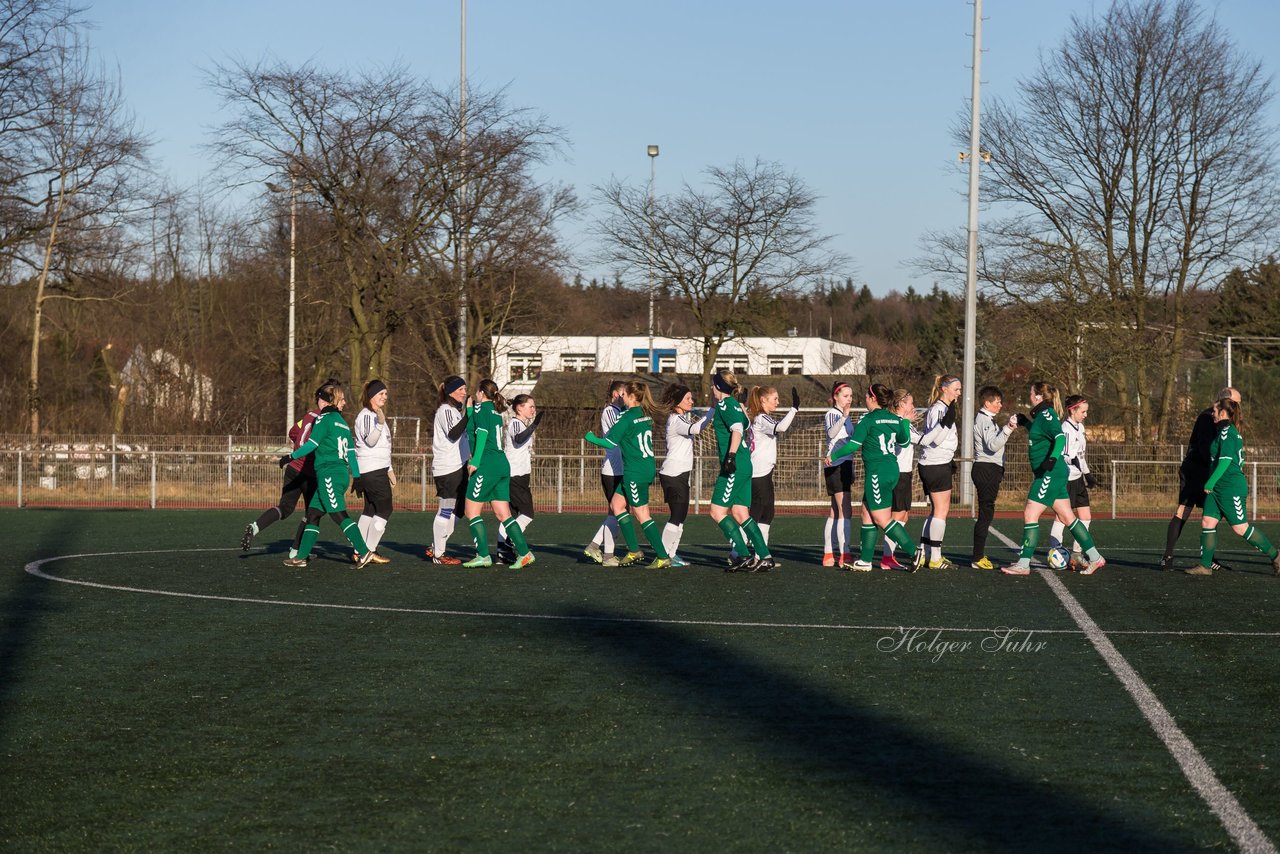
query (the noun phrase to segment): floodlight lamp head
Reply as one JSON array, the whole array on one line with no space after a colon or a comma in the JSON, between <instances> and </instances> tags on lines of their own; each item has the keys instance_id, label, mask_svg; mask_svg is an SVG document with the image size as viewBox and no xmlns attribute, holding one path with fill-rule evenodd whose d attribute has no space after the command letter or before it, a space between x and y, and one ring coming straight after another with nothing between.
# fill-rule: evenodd
<instances>
[{"instance_id":1,"label":"floodlight lamp head","mask_svg":"<svg viewBox=\"0 0 1280 854\"><path fill-rule=\"evenodd\" d=\"M647 145L647 153L649 157L654 158L659 156L659 145Z\"/></svg>"}]
</instances>

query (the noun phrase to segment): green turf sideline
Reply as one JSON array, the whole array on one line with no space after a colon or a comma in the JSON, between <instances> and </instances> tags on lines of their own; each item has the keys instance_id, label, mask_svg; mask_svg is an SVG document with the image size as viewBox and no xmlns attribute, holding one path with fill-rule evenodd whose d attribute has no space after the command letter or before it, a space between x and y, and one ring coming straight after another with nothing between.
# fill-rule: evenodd
<instances>
[{"instance_id":1,"label":"green turf sideline","mask_svg":"<svg viewBox=\"0 0 1280 854\"><path fill-rule=\"evenodd\" d=\"M1056 575L1054 570L1036 566L1036 573L1045 581L1127 691L1182 770L1184 775L1220 821L1227 832L1242 851L1261 854L1274 854L1276 848L1235 797L1220 781L1201 753L1180 728L1173 717L1150 688ZM1016 543L993 526L990 532L1011 548L1016 548Z\"/></svg>"}]
</instances>

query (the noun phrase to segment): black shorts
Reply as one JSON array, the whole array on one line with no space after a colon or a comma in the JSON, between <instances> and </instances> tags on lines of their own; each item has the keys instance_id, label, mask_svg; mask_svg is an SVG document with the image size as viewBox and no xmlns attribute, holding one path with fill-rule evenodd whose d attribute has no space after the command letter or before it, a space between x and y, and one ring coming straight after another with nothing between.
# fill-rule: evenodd
<instances>
[{"instance_id":1,"label":"black shorts","mask_svg":"<svg viewBox=\"0 0 1280 854\"><path fill-rule=\"evenodd\" d=\"M752 493L749 514L752 519L761 524L772 524L775 514L775 501L773 475L772 471L760 477L754 477L751 482Z\"/></svg>"},{"instance_id":2,"label":"black shorts","mask_svg":"<svg viewBox=\"0 0 1280 854\"><path fill-rule=\"evenodd\" d=\"M1180 482L1178 504L1187 507L1204 507L1206 495L1205 488L1208 478L1208 472L1184 466L1180 468L1179 477Z\"/></svg>"},{"instance_id":3,"label":"black shorts","mask_svg":"<svg viewBox=\"0 0 1280 854\"><path fill-rule=\"evenodd\" d=\"M532 519L535 515L530 483L531 475L525 474L523 475L511 475L509 483L509 502L511 511L514 516L524 515Z\"/></svg>"},{"instance_id":4,"label":"black shorts","mask_svg":"<svg viewBox=\"0 0 1280 854\"><path fill-rule=\"evenodd\" d=\"M1067 486L1067 492L1071 508L1090 507L1089 491L1083 477L1077 479L1068 481Z\"/></svg>"},{"instance_id":5,"label":"black shorts","mask_svg":"<svg viewBox=\"0 0 1280 854\"><path fill-rule=\"evenodd\" d=\"M318 488L318 482L313 470L306 473L300 472L286 466L283 471L283 478L281 494L278 505L282 518L293 512L297 505L298 499L302 498L304 512Z\"/></svg>"},{"instance_id":6,"label":"black shorts","mask_svg":"<svg viewBox=\"0 0 1280 854\"><path fill-rule=\"evenodd\" d=\"M935 493L948 492L953 489L953 462L939 464L923 465L918 466L919 475L925 493L930 495Z\"/></svg>"},{"instance_id":7,"label":"black shorts","mask_svg":"<svg viewBox=\"0 0 1280 854\"><path fill-rule=\"evenodd\" d=\"M659 474L659 479L663 489L665 502L669 508L670 514L669 523L675 525L682 525L687 518L690 504L689 472L684 472L678 475L670 476Z\"/></svg>"},{"instance_id":8,"label":"black shorts","mask_svg":"<svg viewBox=\"0 0 1280 854\"><path fill-rule=\"evenodd\" d=\"M847 493L851 489L854 479L853 460L847 460L837 465L824 468L823 473L827 494L832 496L838 493Z\"/></svg>"},{"instance_id":9,"label":"black shorts","mask_svg":"<svg viewBox=\"0 0 1280 854\"><path fill-rule=\"evenodd\" d=\"M913 491L912 486L913 482L910 472L900 472L899 477L892 494L891 512L909 511L912 506Z\"/></svg>"},{"instance_id":10,"label":"black shorts","mask_svg":"<svg viewBox=\"0 0 1280 854\"><path fill-rule=\"evenodd\" d=\"M620 475L609 475L601 473L601 483L605 498L606 504L611 504L612 498L617 491L624 478Z\"/></svg>"},{"instance_id":11,"label":"black shorts","mask_svg":"<svg viewBox=\"0 0 1280 854\"><path fill-rule=\"evenodd\" d=\"M392 489L389 478L389 469L384 468L362 474L358 480L357 485L364 498L364 506L362 515L380 517L388 520L392 512Z\"/></svg>"},{"instance_id":12,"label":"black shorts","mask_svg":"<svg viewBox=\"0 0 1280 854\"><path fill-rule=\"evenodd\" d=\"M461 513L465 496L468 479L467 469L465 465L461 468L448 474L435 477L434 481L438 497L442 499L454 499L459 513Z\"/></svg>"}]
</instances>

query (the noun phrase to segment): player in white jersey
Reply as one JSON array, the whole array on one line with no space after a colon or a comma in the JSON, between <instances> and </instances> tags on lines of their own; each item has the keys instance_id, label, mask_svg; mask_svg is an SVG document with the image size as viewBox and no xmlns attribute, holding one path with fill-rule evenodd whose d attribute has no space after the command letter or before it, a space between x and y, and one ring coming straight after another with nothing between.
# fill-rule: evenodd
<instances>
[{"instance_id":1,"label":"player in white jersey","mask_svg":"<svg viewBox=\"0 0 1280 854\"><path fill-rule=\"evenodd\" d=\"M915 448L921 437L917 425L922 416L916 409L913 396L905 387L893 390L890 408L893 413L910 421L910 441L897 446L895 452L898 464L899 477L892 494L891 517L905 528L912 504L913 490L913 479L911 475L914 467ZM891 537L885 537L880 565L882 569L910 569L896 559L896 544Z\"/></svg>"},{"instance_id":2,"label":"player in white jersey","mask_svg":"<svg viewBox=\"0 0 1280 854\"><path fill-rule=\"evenodd\" d=\"M962 391L961 379L950 375L939 375L935 379L919 445L919 471L922 484L930 504L930 510L922 528L921 547L928 549L928 567L932 569L949 569L955 566L942 555L941 548L945 532L955 469L955 455L959 445L958 432L956 425L956 402Z\"/></svg>"},{"instance_id":3,"label":"player in white jersey","mask_svg":"<svg viewBox=\"0 0 1280 854\"><path fill-rule=\"evenodd\" d=\"M458 565L463 561L447 554L448 540L455 528L457 515L462 510L468 478L467 463L471 456L467 432L467 422L470 409L466 382L461 376L449 376L439 387L439 405L434 418L432 444L432 473L438 497L438 510L433 522L433 544L426 549L426 557L437 564Z\"/></svg>"},{"instance_id":4,"label":"player in white jersey","mask_svg":"<svg viewBox=\"0 0 1280 854\"><path fill-rule=\"evenodd\" d=\"M752 433L751 457L752 463L752 485L750 517L755 520L766 543L775 513L775 496L773 474L777 461L777 441L793 424L799 408L799 392L793 387L791 393L792 408L781 418L774 416L780 402L777 388L754 386L749 392L746 409ZM731 560L736 557L731 551ZM775 558L775 567L779 565Z\"/></svg>"},{"instance_id":5,"label":"player in white jersey","mask_svg":"<svg viewBox=\"0 0 1280 854\"><path fill-rule=\"evenodd\" d=\"M822 566L843 566L852 560L849 545L851 534L851 490L854 479L853 451L843 456L830 459L830 464L823 467L823 477L830 504L829 513L825 523ZM831 392L831 407L824 415L826 442L823 458L828 459L835 448L847 442L853 429L849 414L854 394L848 383L836 381Z\"/></svg>"},{"instance_id":6,"label":"player in white jersey","mask_svg":"<svg viewBox=\"0 0 1280 854\"><path fill-rule=\"evenodd\" d=\"M357 526L372 554L371 563L388 564L390 559L376 552L392 512L392 491L397 484L391 458L392 433L385 411L389 393L386 385L380 379L372 379L365 385L362 395L362 409L356 417L353 432L356 456L361 474L352 485L356 492L363 495L365 505ZM352 556L358 561L360 556Z\"/></svg>"},{"instance_id":7,"label":"player in white jersey","mask_svg":"<svg viewBox=\"0 0 1280 854\"><path fill-rule=\"evenodd\" d=\"M622 479L622 461L620 448L607 449L602 463L601 484L606 503L606 515L592 540L584 549L583 553L593 561L606 565L615 566L617 562L614 552L618 532L617 521L611 508L613 498ZM606 436L626 408L622 401L622 395L626 387L626 381L614 380L609 387L608 402L602 411L600 436Z\"/></svg>"},{"instance_id":8,"label":"player in white jersey","mask_svg":"<svg viewBox=\"0 0 1280 854\"><path fill-rule=\"evenodd\" d=\"M1091 517L1089 489L1097 487L1096 477L1091 473L1086 458L1087 441L1085 436L1084 423L1089 411L1089 401L1082 395L1071 395L1064 402L1065 417L1062 421L1062 431L1066 439L1062 454L1067 464L1068 476L1067 491L1072 509L1087 531L1091 524ZM1056 517L1051 527L1050 542L1051 547L1063 546L1065 527ZM1079 542L1073 542L1072 556L1073 568L1078 569L1084 562Z\"/></svg>"},{"instance_id":9,"label":"player in white jersey","mask_svg":"<svg viewBox=\"0 0 1280 854\"><path fill-rule=\"evenodd\" d=\"M534 398L527 394L519 394L511 401L512 416L505 427L506 437L505 448L511 471L509 493L509 502L512 515L522 532L527 530L535 515L531 489L532 453L535 432L542 419L542 413L538 412ZM497 558L501 563L516 564L518 556L514 547L507 538L505 528L500 526L498 531Z\"/></svg>"},{"instance_id":10,"label":"player in white jersey","mask_svg":"<svg viewBox=\"0 0 1280 854\"><path fill-rule=\"evenodd\" d=\"M661 404L671 412L666 424L664 461L658 473L670 514L662 534L662 541L675 567L688 565L677 553L690 505L690 473L693 467L695 439L710 422L713 410L709 409L702 416L693 412L693 395L688 386L673 384L666 387L662 395Z\"/></svg>"}]
</instances>

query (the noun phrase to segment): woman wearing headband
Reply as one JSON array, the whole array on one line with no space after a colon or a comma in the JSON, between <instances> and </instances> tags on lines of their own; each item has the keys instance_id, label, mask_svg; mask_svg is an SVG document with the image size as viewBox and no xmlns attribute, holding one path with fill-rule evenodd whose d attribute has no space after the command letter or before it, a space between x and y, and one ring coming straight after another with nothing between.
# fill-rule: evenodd
<instances>
[{"instance_id":1,"label":"woman wearing headband","mask_svg":"<svg viewBox=\"0 0 1280 854\"><path fill-rule=\"evenodd\" d=\"M362 408L356 418L353 430L357 460L362 474L353 484L358 494L364 494L364 508L358 524L362 535L373 554L371 561L378 564L390 563L390 559L378 553L377 548L384 534L392 509L392 491L397 483L391 460L392 431L387 419L385 409L389 394L386 384L378 379L372 379L365 385L362 395Z\"/></svg>"},{"instance_id":2,"label":"woman wearing headband","mask_svg":"<svg viewBox=\"0 0 1280 854\"><path fill-rule=\"evenodd\" d=\"M774 568L774 563L769 548L756 522L750 517L752 466L750 452L751 432L747 417L734 395L739 387L735 375L727 369L721 368L712 377L712 392L716 402L712 419L717 441L720 464L719 475L714 485L709 513L739 557L731 562L726 572L763 572Z\"/></svg>"},{"instance_id":3,"label":"woman wearing headband","mask_svg":"<svg viewBox=\"0 0 1280 854\"><path fill-rule=\"evenodd\" d=\"M823 418L827 441L824 456L828 461L823 470L823 480L831 503L824 529L824 551L822 565L827 567L844 565L852 560L849 543L851 534L851 489L854 478L853 453L832 456L833 449L847 441L852 431L849 413L852 405L853 391L850 384L838 380L833 386L830 397L831 405Z\"/></svg>"}]
</instances>

